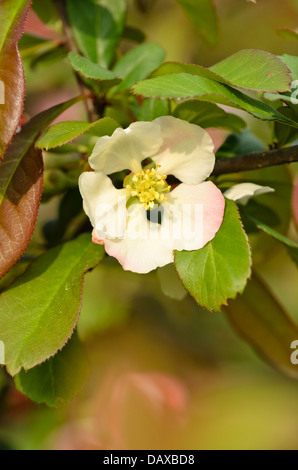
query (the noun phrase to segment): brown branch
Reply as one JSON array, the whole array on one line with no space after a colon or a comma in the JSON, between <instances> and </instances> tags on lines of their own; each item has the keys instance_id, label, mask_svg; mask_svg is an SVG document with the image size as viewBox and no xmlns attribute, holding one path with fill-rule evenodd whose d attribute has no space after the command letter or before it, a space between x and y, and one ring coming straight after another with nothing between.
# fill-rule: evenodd
<instances>
[{"instance_id":1,"label":"brown branch","mask_svg":"<svg viewBox=\"0 0 298 470\"><path fill-rule=\"evenodd\" d=\"M217 159L212 175L212 176L216 176L224 174L233 173L258 169L273 166L296 162L298 161L298 145L280 149L269 150L271 151L258 152L240 155L232 158L227 158Z\"/></svg>"}]
</instances>

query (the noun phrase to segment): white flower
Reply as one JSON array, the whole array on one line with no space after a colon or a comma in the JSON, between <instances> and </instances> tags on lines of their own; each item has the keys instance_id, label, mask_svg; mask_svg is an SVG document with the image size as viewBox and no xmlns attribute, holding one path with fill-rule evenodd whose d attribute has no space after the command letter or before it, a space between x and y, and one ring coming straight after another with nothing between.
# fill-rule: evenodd
<instances>
[{"instance_id":1,"label":"white flower","mask_svg":"<svg viewBox=\"0 0 298 470\"><path fill-rule=\"evenodd\" d=\"M242 183L234 185L230 188L224 193L225 197L234 201L238 201L238 204L246 205L251 198L255 196L271 192L275 192L273 188L266 186L262 186L252 183Z\"/></svg>"},{"instance_id":2,"label":"white flower","mask_svg":"<svg viewBox=\"0 0 298 470\"><path fill-rule=\"evenodd\" d=\"M111 137L103 137L99 139L89 160L93 172L86 172L81 175L79 183L85 210L94 228L93 241L97 243L104 243L106 252L117 259L125 269L140 273L145 273L173 262L174 250L198 250L214 237L222 223L224 211L224 197L218 188L210 181L204 182L214 168L215 160L212 141L207 132L198 126L169 116L159 118L151 122L139 122L131 124L128 129L117 129ZM124 170L133 172L125 178L123 189L116 189L107 175ZM182 182L172 190L166 179L169 174L174 176ZM141 163L146 159L150 159L151 164L145 168Z\"/></svg>"}]
</instances>

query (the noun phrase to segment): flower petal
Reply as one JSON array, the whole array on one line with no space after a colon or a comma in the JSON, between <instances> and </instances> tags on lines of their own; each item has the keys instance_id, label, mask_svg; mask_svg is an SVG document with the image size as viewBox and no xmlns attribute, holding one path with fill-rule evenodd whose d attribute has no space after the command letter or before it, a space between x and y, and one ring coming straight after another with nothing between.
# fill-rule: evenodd
<instances>
[{"instance_id":1,"label":"flower petal","mask_svg":"<svg viewBox=\"0 0 298 470\"><path fill-rule=\"evenodd\" d=\"M94 229L92 233L92 241L94 244L103 245L104 245L104 241L103 240L98 238L96 231L96 229Z\"/></svg>"},{"instance_id":2,"label":"flower petal","mask_svg":"<svg viewBox=\"0 0 298 470\"><path fill-rule=\"evenodd\" d=\"M237 201L239 204L246 205L250 198L258 195L267 193L274 192L273 188L265 186L261 186L253 183L241 183L233 186L224 192L225 197L234 201Z\"/></svg>"},{"instance_id":3,"label":"flower petal","mask_svg":"<svg viewBox=\"0 0 298 470\"><path fill-rule=\"evenodd\" d=\"M84 210L90 219L92 225L95 229L98 241L108 235L113 237L118 236L122 236L125 230L126 201L130 194L127 189L118 190L114 187L110 178L99 172L84 172L79 179L79 186L83 201Z\"/></svg>"},{"instance_id":4,"label":"flower petal","mask_svg":"<svg viewBox=\"0 0 298 470\"><path fill-rule=\"evenodd\" d=\"M215 162L215 157L213 152L214 146L211 138L205 130L198 126L171 116L163 116L152 121L160 126L163 143L161 147L153 158L156 164L161 165L159 172L164 175L173 175L185 184L199 184L209 176L213 170Z\"/></svg>"},{"instance_id":5,"label":"flower petal","mask_svg":"<svg viewBox=\"0 0 298 470\"><path fill-rule=\"evenodd\" d=\"M181 184L170 193L167 198L168 207L173 217L173 240L174 248L179 251L184 250L196 250L201 248L214 238L222 223L224 214L225 201L221 192L212 182L208 181L197 185L191 185Z\"/></svg>"},{"instance_id":6,"label":"flower petal","mask_svg":"<svg viewBox=\"0 0 298 470\"><path fill-rule=\"evenodd\" d=\"M152 122L135 122L126 129L119 128L115 130L112 136L105 136L99 139L89 160L89 164L94 170L101 171L108 175L120 171L128 169L135 173L142 171L141 163L145 158L153 156L161 146L162 142L161 134L159 126Z\"/></svg>"},{"instance_id":7,"label":"flower petal","mask_svg":"<svg viewBox=\"0 0 298 470\"><path fill-rule=\"evenodd\" d=\"M129 213L128 218L126 236L122 239L105 239L105 249L108 254L116 258L122 266L124 270L128 270L138 273L147 273L159 267L161 267L173 262L173 249L168 238L163 236L162 231L162 227L158 223L148 222L146 215L146 211L144 207L140 205L135 205Z\"/></svg>"}]
</instances>

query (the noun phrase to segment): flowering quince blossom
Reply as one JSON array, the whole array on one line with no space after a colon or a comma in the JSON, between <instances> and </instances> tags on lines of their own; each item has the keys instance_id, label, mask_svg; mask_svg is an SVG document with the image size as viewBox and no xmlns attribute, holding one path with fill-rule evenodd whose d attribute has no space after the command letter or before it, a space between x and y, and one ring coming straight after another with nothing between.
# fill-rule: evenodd
<instances>
[{"instance_id":1,"label":"flowering quince blossom","mask_svg":"<svg viewBox=\"0 0 298 470\"><path fill-rule=\"evenodd\" d=\"M227 190L226 190L224 194L226 198L230 199L242 205L246 205L251 198L265 193L274 192L273 188L266 186L262 186L252 183L241 183L233 186Z\"/></svg>"},{"instance_id":2,"label":"flowering quince blossom","mask_svg":"<svg viewBox=\"0 0 298 470\"><path fill-rule=\"evenodd\" d=\"M94 228L92 241L105 245L106 252L117 259L125 270L129 270L139 273L145 273L173 262L174 250L197 250L213 239L220 227L223 219L225 203L222 193L211 181L205 181L212 172L215 162L213 142L207 132L198 126L170 116L156 118L153 122L135 122L126 129L118 128L111 137L105 136L99 139L89 160L93 172L85 172L80 176L79 184L85 210ZM116 189L108 175L124 170L132 171L124 180L123 189ZM175 176L181 183L172 189L167 182L167 175Z\"/></svg>"}]
</instances>

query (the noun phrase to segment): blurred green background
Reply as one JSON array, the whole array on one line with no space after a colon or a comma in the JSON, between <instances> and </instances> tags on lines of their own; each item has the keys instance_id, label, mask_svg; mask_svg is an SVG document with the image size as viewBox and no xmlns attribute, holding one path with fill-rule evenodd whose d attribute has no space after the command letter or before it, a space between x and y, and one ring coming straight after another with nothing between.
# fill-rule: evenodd
<instances>
[{"instance_id":1,"label":"blurred green background","mask_svg":"<svg viewBox=\"0 0 298 470\"><path fill-rule=\"evenodd\" d=\"M157 273L141 276L125 272L112 259L105 259L101 266L86 276L82 312L78 330L85 343L90 360L90 377L85 387L71 403L54 410L33 404L16 391L1 369L0 376L0 448L7 449L298 449L298 383L284 377L263 362L251 348L236 335L223 313L213 313L200 309L188 295L182 302L164 296ZM243 48L258 48L277 54L287 53L297 55L297 43L286 41L278 37L275 30L279 27L296 28L298 21L298 0L258 0L256 5L245 0L215 0L219 16L220 38L218 46L210 48L203 43L180 9L173 0L155 0L147 13L137 10L134 0L130 2L129 24L144 28L148 41L158 42L167 51L167 59L197 63L208 66ZM58 63L37 67L33 71L26 66L27 90L26 113L30 116L41 110L76 94L76 84L66 59ZM298 321L298 273L282 248L274 244L258 261L257 270L292 316ZM38 226L31 248L38 251L38 244L43 243L41 229L45 221L56 217L59 197L42 206ZM245 116L253 130L266 142L270 138L265 124ZM32 14L28 19L27 30L46 33ZM63 118L80 118L84 110L78 106ZM123 51L132 45L123 42Z\"/></svg>"}]
</instances>

